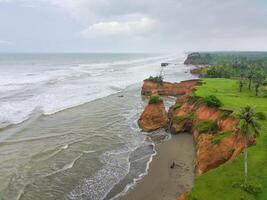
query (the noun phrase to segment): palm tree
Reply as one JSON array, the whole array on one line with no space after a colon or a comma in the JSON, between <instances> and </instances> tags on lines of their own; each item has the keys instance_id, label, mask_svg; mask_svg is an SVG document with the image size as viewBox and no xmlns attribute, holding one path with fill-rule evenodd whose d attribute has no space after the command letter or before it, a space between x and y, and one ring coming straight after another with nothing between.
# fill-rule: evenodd
<instances>
[{"instance_id":1,"label":"palm tree","mask_svg":"<svg viewBox=\"0 0 267 200\"><path fill-rule=\"evenodd\" d=\"M260 86L263 85L265 79L265 75L264 72L260 71L256 71L254 75L253 76L253 80L255 84L255 95L258 96Z\"/></svg>"},{"instance_id":2,"label":"palm tree","mask_svg":"<svg viewBox=\"0 0 267 200\"><path fill-rule=\"evenodd\" d=\"M254 136L258 136L259 134L259 125L256 120L256 114L254 108L253 108L250 106L246 106L242 108L238 114L239 120L240 118L239 124L240 132L245 138L244 160L244 170L245 178L244 183L247 184L248 170L247 160L248 154L247 150L248 144L248 140L250 135Z\"/></svg>"},{"instance_id":3,"label":"palm tree","mask_svg":"<svg viewBox=\"0 0 267 200\"><path fill-rule=\"evenodd\" d=\"M247 74L247 78L249 82L248 86L249 90L251 89L251 85L254 73L255 69L253 68L255 67L249 66Z\"/></svg>"},{"instance_id":4,"label":"palm tree","mask_svg":"<svg viewBox=\"0 0 267 200\"><path fill-rule=\"evenodd\" d=\"M244 81L242 80L244 80L244 76L246 76L242 73L240 73L239 82L239 92L243 92L242 91L244 85Z\"/></svg>"}]
</instances>

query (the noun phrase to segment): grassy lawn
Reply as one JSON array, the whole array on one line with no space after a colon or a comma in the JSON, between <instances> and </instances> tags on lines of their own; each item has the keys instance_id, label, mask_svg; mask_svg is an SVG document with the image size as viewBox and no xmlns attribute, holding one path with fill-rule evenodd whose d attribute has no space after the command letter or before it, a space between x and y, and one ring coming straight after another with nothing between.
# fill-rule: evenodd
<instances>
[{"instance_id":1,"label":"grassy lawn","mask_svg":"<svg viewBox=\"0 0 267 200\"><path fill-rule=\"evenodd\" d=\"M256 196L248 193L237 187L233 187L233 184L238 183L242 183L244 175L243 170L243 156L241 155L232 162L223 165L216 169L212 170L197 178L195 182L194 186L190 195L190 200L267 200L267 135L266 133L267 121L260 121L261 125L261 135L257 140L257 145L249 148L248 157L248 179L250 183L261 184L262 188L262 192ZM237 80L223 79L219 79L203 79L206 84L200 86L196 92L196 95L200 96L215 95L222 101L224 105L223 107L229 109L236 111L241 107L247 105L255 106L255 110L263 112L267 115L267 98L261 97L255 97L254 93L246 89L241 93L239 92Z\"/></svg>"}]
</instances>

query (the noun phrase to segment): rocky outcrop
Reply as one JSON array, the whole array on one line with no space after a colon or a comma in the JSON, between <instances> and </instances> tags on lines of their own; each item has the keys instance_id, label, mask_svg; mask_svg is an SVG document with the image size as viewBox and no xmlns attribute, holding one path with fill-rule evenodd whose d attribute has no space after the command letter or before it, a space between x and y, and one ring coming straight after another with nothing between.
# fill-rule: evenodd
<instances>
[{"instance_id":1,"label":"rocky outcrop","mask_svg":"<svg viewBox=\"0 0 267 200\"><path fill-rule=\"evenodd\" d=\"M205 65L210 64L211 60L211 56L209 54L205 53L200 53L194 52L196 53L190 53L187 57L187 58L184 62L185 65Z\"/></svg>"},{"instance_id":2,"label":"rocky outcrop","mask_svg":"<svg viewBox=\"0 0 267 200\"><path fill-rule=\"evenodd\" d=\"M171 107L169 111L170 125L170 129L172 134L175 134L187 132L192 132L193 122L193 117L194 113L192 111L194 107L193 105L189 105L188 103L183 103L179 108ZM184 100L188 98L178 98L176 104L180 105L180 103L184 101Z\"/></svg>"},{"instance_id":3,"label":"rocky outcrop","mask_svg":"<svg viewBox=\"0 0 267 200\"><path fill-rule=\"evenodd\" d=\"M145 108L138 121L139 126L143 131L148 132L161 128L164 128L168 126L168 118L167 113L164 106L163 102L159 102L161 103L152 104L148 104Z\"/></svg>"},{"instance_id":4,"label":"rocky outcrop","mask_svg":"<svg viewBox=\"0 0 267 200\"><path fill-rule=\"evenodd\" d=\"M159 95L168 96L177 96L181 95L190 94L195 87L201 83L200 80L196 79L198 80L193 80L183 81L179 83L175 83L165 82L159 83L151 81L145 80L143 85L142 88L142 95L149 96L157 94Z\"/></svg>"},{"instance_id":5,"label":"rocky outcrop","mask_svg":"<svg viewBox=\"0 0 267 200\"><path fill-rule=\"evenodd\" d=\"M169 65L171 63L161 63L161 67L165 67Z\"/></svg>"},{"instance_id":6,"label":"rocky outcrop","mask_svg":"<svg viewBox=\"0 0 267 200\"><path fill-rule=\"evenodd\" d=\"M172 83L166 82L158 83L154 81L145 80L142 89L142 95L151 96L163 95L170 96L186 95L192 93L196 86L201 84L201 80L195 80L183 81L179 83ZM149 104L147 105L138 122L140 128L144 131L148 132L161 128L170 126L169 125L169 118L165 110L165 108L163 102L156 104Z\"/></svg>"}]
</instances>

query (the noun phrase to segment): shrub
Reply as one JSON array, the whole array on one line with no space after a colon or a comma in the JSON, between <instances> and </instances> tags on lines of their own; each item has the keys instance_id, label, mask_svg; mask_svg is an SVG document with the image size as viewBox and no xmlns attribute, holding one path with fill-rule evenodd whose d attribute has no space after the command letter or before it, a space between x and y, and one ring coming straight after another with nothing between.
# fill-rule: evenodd
<instances>
[{"instance_id":1,"label":"shrub","mask_svg":"<svg viewBox=\"0 0 267 200\"><path fill-rule=\"evenodd\" d=\"M175 116L173 119L173 123L176 124L178 124L186 119L186 116Z\"/></svg>"},{"instance_id":2,"label":"shrub","mask_svg":"<svg viewBox=\"0 0 267 200\"><path fill-rule=\"evenodd\" d=\"M192 112L189 113L183 116L175 116L173 119L173 123L177 124L185 120L194 120L194 113Z\"/></svg>"},{"instance_id":3,"label":"shrub","mask_svg":"<svg viewBox=\"0 0 267 200\"><path fill-rule=\"evenodd\" d=\"M176 103L173 108L175 110L180 108L182 106L180 105L182 104Z\"/></svg>"},{"instance_id":4,"label":"shrub","mask_svg":"<svg viewBox=\"0 0 267 200\"><path fill-rule=\"evenodd\" d=\"M218 130L218 126L216 121L208 120L210 121L201 121L197 124L197 128L196 126L198 132L200 133L209 132L214 132Z\"/></svg>"},{"instance_id":5,"label":"shrub","mask_svg":"<svg viewBox=\"0 0 267 200\"><path fill-rule=\"evenodd\" d=\"M230 113L228 112L222 112L220 116L220 119L224 120L230 116Z\"/></svg>"},{"instance_id":6,"label":"shrub","mask_svg":"<svg viewBox=\"0 0 267 200\"><path fill-rule=\"evenodd\" d=\"M221 101L215 96L214 95L210 95L205 97L205 102L206 102L208 106L219 107L223 106L222 105Z\"/></svg>"},{"instance_id":7,"label":"shrub","mask_svg":"<svg viewBox=\"0 0 267 200\"><path fill-rule=\"evenodd\" d=\"M255 196L260 193L262 192L262 185L257 183L251 183L251 182L246 184L244 183L234 182L232 185L233 188L240 188L246 192Z\"/></svg>"},{"instance_id":8,"label":"shrub","mask_svg":"<svg viewBox=\"0 0 267 200\"><path fill-rule=\"evenodd\" d=\"M160 85L163 81L163 77L161 76L154 76L156 77L151 76L147 79L145 80L157 83L160 83Z\"/></svg>"},{"instance_id":9,"label":"shrub","mask_svg":"<svg viewBox=\"0 0 267 200\"><path fill-rule=\"evenodd\" d=\"M212 142L215 144L219 144L221 141L222 140L230 135L231 135L232 131L227 131L220 133L220 134L213 137Z\"/></svg>"},{"instance_id":10,"label":"shrub","mask_svg":"<svg viewBox=\"0 0 267 200\"><path fill-rule=\"evenodd\" d=\"M149 102L149 104L157 104L163 102L162 98L159 96L151 96Z\"/></svg>"},{"instance_id":11,"label":"shrub","mask_svg":"<svg viewBox=\"0 0 267 200\"><path fill-rule=\"evenodd\" d=\"M195 103L201 99L201 97L194 95L190 95L188 98L188 103L191 105Z\"/></svg>"},{"instance_id":12,"label":"shrub","mask_svg":"<svg viewBox=\"0 0 267 200\"><path fill-rule=\"evenodd\" d=\"M253 195L257 195L257 194L262 192L262 186L259 184L253 184L249 183L247 184L243 184L242 183L241 188L248 193L252 194Z\"/></svg>"},{"instance_id":13,"label":"shrub","mask_svg":"<svg viewBox=\"0 0 267 200\"><path fill-rule=\"evenodd\" d=\"M266 115L262 112L257 112L255 115L258 120L266 120Z\"/></svg>"}]
</instances>

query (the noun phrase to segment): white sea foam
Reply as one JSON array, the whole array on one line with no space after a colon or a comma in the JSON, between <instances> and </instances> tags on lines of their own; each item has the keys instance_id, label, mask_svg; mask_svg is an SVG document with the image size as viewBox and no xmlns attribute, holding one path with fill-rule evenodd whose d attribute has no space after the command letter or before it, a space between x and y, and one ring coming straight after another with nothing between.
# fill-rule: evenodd
<instances>
[{"instance_id":1,"label":"white sea foam","mask_svg":"<svg viewBox=\"0 0 267 200\"><path fill-rule=\"evenodd\" d=\"M144 140L132 148L126 146L119 150L110 151L103 154L100 159L104 166L92 177L87 178L72 191L67 195L68 199L77 200L75 199L80 199L101 200L105 198L107 194L111 191L114 186L118 183L129 173L130 169L130 165L129 158L130 154L134 151L139 147L143 145L147 145L151 144ZM140 179L141 178L144 174L140 175ZM152 162L150 158L149 163ZM148 169L148 165L146 171L146 173ZM124 191L128 189L126 188Z\"/></svg>"},{"instance_id":2,"label":"white sea foam","mask_svg":"<svg viewBox=\"0 0 267 200\"><path fill-rule=\"evenodd\" d=\"M131 60L125 60L113 62L80 64L72 64L60 66L57 63L53 69L53 60L48 66L41 63L36 63L31 66L20 65L16 66L12 65L11 69L5 69L9 66L0 66L0 72L3 71L5 73L0 73L0 125L5 126L8 124L16 124L28 119L33 112L39 112L47 115L97 99L104 97L117 92L134 83L139 82L148 76L158 74L161 62L171 60L177 57L176 56L160 56L156 57Z\"/></svg>"}]
</instances>

